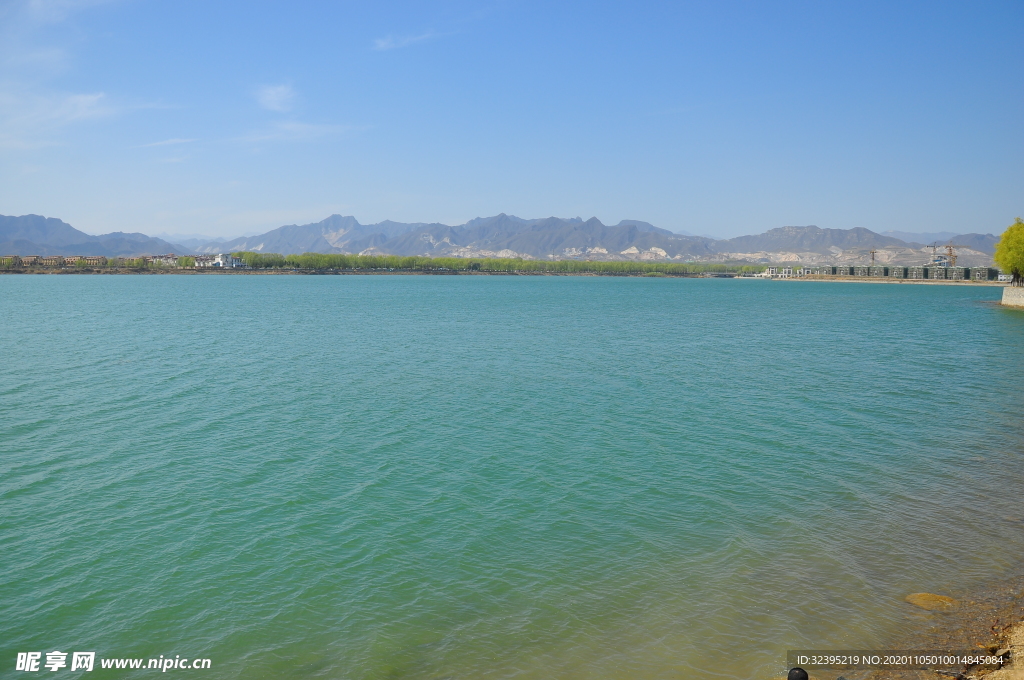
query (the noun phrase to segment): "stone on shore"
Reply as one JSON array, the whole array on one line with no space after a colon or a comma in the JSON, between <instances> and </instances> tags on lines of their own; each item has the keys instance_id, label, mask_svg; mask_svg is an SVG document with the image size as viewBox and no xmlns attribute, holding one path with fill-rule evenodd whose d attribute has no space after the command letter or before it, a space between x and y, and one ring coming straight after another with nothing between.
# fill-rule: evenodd
<instances>
[{"instance_id":1,"label":"stone on shore","mask_svg":"<svg viewBox=\"0 0 1024 680\"><path fill-rule=\"evenodd\" d=\"M909 603L927 610L932 611L948 612L953 610L957 607L958 603L955 599L945 596L928 593L914 593L906 596L905 601Z\"/></svg>"}]
</instances>

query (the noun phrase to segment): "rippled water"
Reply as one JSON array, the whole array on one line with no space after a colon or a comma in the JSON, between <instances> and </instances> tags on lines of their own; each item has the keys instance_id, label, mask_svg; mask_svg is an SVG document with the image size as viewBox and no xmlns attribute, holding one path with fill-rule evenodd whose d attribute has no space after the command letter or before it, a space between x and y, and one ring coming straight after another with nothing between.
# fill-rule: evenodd
<instances>
[{"instance_id":1,"label":"rippled water","mask_svg":"<svg viewBox=\"0 0 1024 680\"><path fill-rule=\"evenodd\" d=\"M905 593L924 590L957 595L989 579L1019 571L1024 549L1024 426L1020 397L1024 367L1024 313L999 308L997 288L708 280L465 276L3 276L0 287L0 676L12 675L16 651L95 650L99 657L211 657L207 678L769 678L780 674L789 648L875 648L926 619L901 601Z\"/></svg>"}]
</instances>

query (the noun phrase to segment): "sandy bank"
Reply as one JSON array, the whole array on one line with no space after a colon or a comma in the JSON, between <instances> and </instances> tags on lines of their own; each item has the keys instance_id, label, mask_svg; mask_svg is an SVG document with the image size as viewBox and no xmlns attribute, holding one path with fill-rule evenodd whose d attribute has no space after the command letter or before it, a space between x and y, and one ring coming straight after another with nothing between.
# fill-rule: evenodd
<instances>
[{"instance_id":1,"label":"sandy bank","mask_svg":"<svg viewBox=\"0 0 1024 680\"><path fill-rule=\"evenodd\" d=\"M988 680L1024 680L1024 622L1017 622L1004 636L1004 646L1010 650L1010 662L1003 668L993 672L987 676Z\"/></svg>"}]
</instances>

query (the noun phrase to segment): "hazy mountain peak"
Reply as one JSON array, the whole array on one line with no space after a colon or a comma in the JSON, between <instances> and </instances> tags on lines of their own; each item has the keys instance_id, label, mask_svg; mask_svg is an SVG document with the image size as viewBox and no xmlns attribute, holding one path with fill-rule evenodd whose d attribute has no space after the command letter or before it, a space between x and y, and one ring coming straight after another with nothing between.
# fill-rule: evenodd
<instances>
[{"instance_id":1,"label":"hazy mountain peak","mask_svg":"<svg viewBox=\"0 0 1024 680\"><path fill-rule=\"evenodd\" d=\"M139 255L190 252L187 248L139 233L114 232L97 236L87 234L58 219L31 214L20 216L0 216L0 254L41 255L135 256Z\"/></svg>"},{"instance_id":2,"label":"hazy mountain peak","mask_svg":"<svg viewBox=\"0 0 1024 680\"><path fill-rule=\"evenodd\" d=\"M642 232L650 232L668 234L674 234L669 230L657 227L647 222L638 220L621 220L616 226L624 227L625 226L633 226ZM686 236L690 234L682 234Z\"/></svg>"},{"instance_id":3,"label":"hazy mountain peak","mask_svg":"<svg viewBox=\"0 0 1024 680\"><path fill-rule=\"evenodd\" d=\"M813 225L805 226L787 226L771 229L762 234L737 237L725 241L729 248L736 252L782 251L826 253L831 248L836 247L844 250L856 248L866 249L890 246L906 246L906 242L890 237L886 237L861 227L850 229L823 229Z\"/></svg>"}]
</instances>

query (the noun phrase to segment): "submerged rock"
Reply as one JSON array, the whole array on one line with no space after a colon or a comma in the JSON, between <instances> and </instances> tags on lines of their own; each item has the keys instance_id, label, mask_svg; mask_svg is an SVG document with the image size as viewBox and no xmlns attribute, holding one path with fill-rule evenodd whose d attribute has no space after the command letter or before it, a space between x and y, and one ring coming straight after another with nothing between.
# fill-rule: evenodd
<instances>
[{"instance_id":1,"label":"submerged rock","mask_svg":"<svg viewBox=\"0 0 1024 680\"><path fill-rule=\"evenodd\" d=\"M905 601L914 605L930 611L951 611L955 609L958 604L957 600L945 596L928 593L914 593L906 596Z\"/></svg>"}]
</instances>

